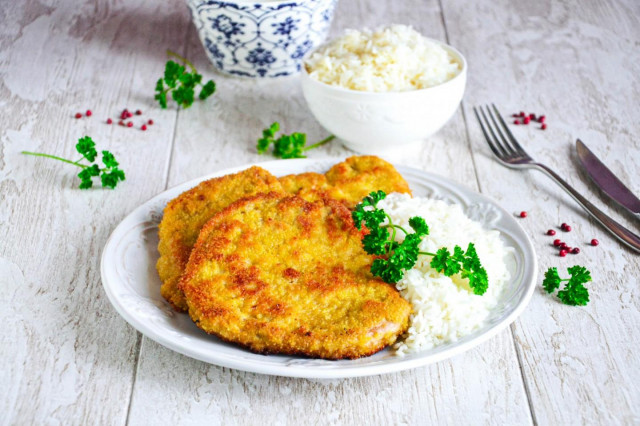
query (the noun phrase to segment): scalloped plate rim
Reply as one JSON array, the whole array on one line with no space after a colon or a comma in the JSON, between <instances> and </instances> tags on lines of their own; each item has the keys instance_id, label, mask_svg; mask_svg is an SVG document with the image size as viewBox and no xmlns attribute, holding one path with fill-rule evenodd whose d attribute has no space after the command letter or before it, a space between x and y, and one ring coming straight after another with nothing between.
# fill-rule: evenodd
<instances>
[{"instance_id":1,"label":"scalloped plate rim","mask_svg":"<svg viewBox=\"0 0 640 426\"><path fill-rule=\"evenodd\" d=\"M103 249L100 268L103 287L108 298L114 308L128 323L145 336L172 350L195 359L215 365L256 373L292 377L318 379L330 379L366 376L391 373L423 366L452 357L468 350L490 339L510 325L526 308L534 291L537 274L537 257L531 241L527 234L509 213L493 200L445 177L407 166L395 166L401 174L414 174L428 181L447 189L457 195L461 194L467 198L492 205L502 214L495 227L504 233L506 227L511 231L507 234L518 244L516 248L521 250L524 262L519 285L524 287L516 306L499 322L484 330L479 330L454 342L402 358L398 357L389 362L369 357L345 362L352 364L337 366L330 361L319 362L315 359L254 354L247 350L240 349L253 359L221 356L206 348L190 347L170 336L158 333L147 325L144 320L126 308L115 293L108 269L116 269L110 258L111 253L122 239L124 230L130 229L139 215L160 200L171 198L207 179L237 172L255 165L266 169L278 176L289 173L300 173L311 166L327 168L342 158L321 158L317 159L301 159L279 160L247 164L218 171L177 185L158 194L136 208L123 219L112 232ZM288 170L282 174L276 170Z\"/></svg>"}]
</instances>

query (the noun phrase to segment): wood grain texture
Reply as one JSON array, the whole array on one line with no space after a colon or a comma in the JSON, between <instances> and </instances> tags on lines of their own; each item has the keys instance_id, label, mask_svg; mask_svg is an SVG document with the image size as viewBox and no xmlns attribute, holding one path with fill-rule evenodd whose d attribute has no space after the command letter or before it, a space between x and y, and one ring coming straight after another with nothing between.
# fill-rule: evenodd
<instances>
[{"instance_id":1,"label":"wood grain texture","mask_svg":"<svg viewBox=\"0 0 640 426\"><path fill-rule=\"evenodd\" d=\"M636 194L640 193L640 144L635 136L640 132L640 111L629 107L640 94L637 75L640 71L638 2L556 2L514 3L506 1L470 4L463 1L447 1L444 10L452 43L460 47L467 56L470 68L469 86L465 100L465 110L479 178L483 192L495 198L506 208L515 212L527 210L530 216L521 222L532 238L538 252L541 275L548 267L555 266L562 270L575 264L582 264L592 271L591 302L584 308L568 308L540 290L536 292L527 310L513 326L535 420L541 424L637 424L640 420L640 361L633 354L639 338L640 308L640 265L638 255L622 247L592 220L558 187L542 174L496 167L470 109L472 105L494 102L507 114L522 110L547 114L548 130L542 133L536 126L514 126L514 133L532 157L547 164L604 210L637 231L638 225L596 192L575 158L574 141L579 136ZM560 258L551 246L552 238L544 234L548 228L557 229L561 222L571 223L574 231L555 235L583 250L580 255ZM586 245L594 236L603 243L597 248Z\"/></svg>"},{"instance_id":2,"label":"wood grain texture","mask_svg":"<svg viewBox=\"0 0 640 426\"><path fill-rule=\"evenodd\" d=\"M456 358L431 366L397 374L347 380L315 381L272 377L220 368L186 358L144 338L129 419L131 424L172 424L212 422L216 424L263 424L266 418L277 424L406 424L459 422L463 424L494 423L527 424L531 419L511 334L507 330L480 347ZM179 115L168 187L223 168L273 159L255 154L255 142L264 127L277 119L286 132L305 131L313 141L327 135L307 109L297 78L260 82L225 77L215 74L218 90L213 101L197 105ZM444 30L438 3L421 1L372 3L365 1L347 1L339 3L332 31L335 36L346 28L378 25L396 22L409 23L431 37L444 39ZM477 190L475 175L466 138L462 114L458 113L441 132L415 151L402 152L387 158L393 161L444 175ZM200 43L193 30L189 36L188 53L199 68L208 68ZM335 143L309 154L311 158L331 157L342 158L354 154ZM172 384L171 397L165 392L167 382Z\"/></svg>"},{"instance_id":3,"label":"wood grain texture","mask_svg":"<svg viewBox=\"0 0 640 426\"><path fill-rule=\"evenodd\" d=\"M179 48L185 38L188 21L174 19L185 14L181 4L138 3L133 7L116 2L67 2L48 6L35 2L2 3L3 30L0 54L0 143L0 283L2 303L0 317L3 327L0 354L2 361L0 384L0 424L124 424L127 413L139 348L139 334L123 321L108 302L101 286L99 268L101 251L111 230L128 212L163 188L175 120L173 111L153 115L160 124L150 132L105 125L106 117L114 117L123 107L147 109L151 102L148 95L164 61L164 48ZM21 150L42 151L77 158L74 146L85 133L92 136L100 148L114 152L127 174L127 180L114 191L99 189L80 191L74 167L50 160L20 155ZM75 120L74 113L92 108L93 117Z\"/></svg>"},{"instance_id":4,"label":"wood grain texture","mask_svg":"<svg viewBox=\"0 0 640 426\"><path fill-rule=\"evenodd\" d=\"M100 284L99 257L110 231L129 211L163 189L223 168L272 159L255 153L255 139L270 122L278 120L285 131L305 131L313 141L327 135L307 109L296 78L260 82L216 75L206 58L183 1L161 2L78 1L1 3L0 11L0 209L0 320L4 325L0 340L0 424L491 424L640 424L640 362L635 354L640 334L640 268L637 256L619 246L547 178L535 172L517 172L499 166L491 157L470 111L472 105L494 101L507 113L523 110L546 113L549 127L545 133L531 126L513 129L531 154L554 168L575 187L634 230L639 226L592 187L573 155L573 141L579 136L636 194L640 192L640 113L636 105L640 92L640 4L633 0L610 2L416 0L396 1L341 0L331 32L390 23L410 24L429 37L447 39L469 59L469 80L464 104L447 126L418 149L387 155L388 160L446 176L497 200L506 210L530 212L522 224L534 241L542 271L548 267L584 264L592 271L591 304L582 308L565 307L539 289L528 308L509 330L453 359L406 372L375 377L324 381L272 377L216 367L179 355L137 334L110 306ZM210 100L183 111L159 110L152 102L152 86L164 67L166 48L185 53L208 78L215 78L219 90ZM78 191L77 169L53 161L19 155L20 150L39 150L72 157L77 139L87 133L119 158L128 180L114 190ZM103 124L125 107L140 108L157 123L146 132ZM578 256L559 259L544 232L562 222L571 222L573 233L558 235L584 251ZM336 142L310 153L310 158L341 158L352 154ZM91 108L94 114L90 119L74 120L73 113ZM603 243L596 249L584 244L595 236Z\"/></svg>"}]
</instances>

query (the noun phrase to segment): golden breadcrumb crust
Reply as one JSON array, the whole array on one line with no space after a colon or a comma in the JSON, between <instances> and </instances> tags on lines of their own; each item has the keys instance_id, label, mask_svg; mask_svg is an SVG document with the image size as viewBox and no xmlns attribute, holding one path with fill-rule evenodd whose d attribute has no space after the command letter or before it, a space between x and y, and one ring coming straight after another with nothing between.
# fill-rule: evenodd
<instances>
[{"instance_id":1,"label":"golden breadcrumb crust","mask_svg":"<svg viewBox=\"0 0 640 426\"><path fill-rule=\"evenodd\" d=\"M328 184L333 187L332 198L343 201L348 208L353 208L366 196L373 191L381 190L386 193L397 192L411 194L409 185L390 163L375 156L353 156L335 165L325 173Z\"/></svg>"},{"instance_id":2,"label":"golden breadcrumb crust","mask_svg":"<svg viewBox=\"0 0 640 426\"><path fill-rule=\"evenodd\" d=\"M189 190L169 202L164 211L164 215L159 227L159 243L158 248L160 255L157 265L157 269L162 282L161 294L177 311L187 311L187 306L182 293L177 286L180 276L184 270L201 228L213 216L234 202L242 198L266 192L277 192L284 193L282 187L276 178L265 170L259 167L253 167L238 173L208 180Z\"/></svg>"},{"instance_id":3,"label":"golden breadcrumb crust","mask_svg":"<svg viewBox=\"0 0 640 426\"><path fill-rule=\"evenodd\" d=\"M334 198L334 193L337 194L336 190L328 182L324 174L310 172L306 173L288 175L278 178L283 187L284 191L290 194L296 195L308 201L318 201L327 198Z\"/></svg>"},{"instance_id":4,"label":"golden breadcrumb crust","mask_svg":"<svg viewBox=\"0 0 640 426\"><path fill-rule=\"evenodd\" d=\"M278 178L284 189L287 193L296 195L308 201L315 201L330 198L340 201L351 210L367 195L373 191L382 190L387 193L398 192L411 194L408 184L390 163L375 156L351 156L344 161L333 166L326 174L314 173L306 173L289 175Z\"/></svg>"},{"instance_id":5,"label":"golden breadcrumb crust","mask_svg":"<svg viewBox=\"0 0 640 426\"><path fill-rule=\"evenodd\" d=\"M179 286L186 298L191 318L202 329L224 340L237 343L259 353L277 353L334 359L355 358L371 355L392 343L407 329L411 308L394 287L372 276L369 269L373 258L365 253L361 244L362 233L354 227L349 210L337 201L327 200L310 203L296 196L284 196L272 193L259 195L236 202L215 216L202 228Z\"/></svg>"}]
</instances>

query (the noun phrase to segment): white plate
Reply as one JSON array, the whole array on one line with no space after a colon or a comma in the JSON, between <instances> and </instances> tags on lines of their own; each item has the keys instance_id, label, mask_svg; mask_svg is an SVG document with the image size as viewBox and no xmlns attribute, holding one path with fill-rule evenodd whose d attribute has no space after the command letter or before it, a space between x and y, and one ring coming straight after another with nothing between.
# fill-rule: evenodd
<instances>
[{"instance_id":1,"label":"white plate","mask_svg":"<svg viewBox=\"0 0 640 426\"><path fill-rule=\"evenodd\" d=\"M176 313L160 295L160 282L155 266L158 257L157 246L157 226L161 219L163 210L168 201L204 180L242 170L250 166L225 170L185 183L163 192L137 208L120 223L107 241L102 255L101 270L102 282L109 300L124 319L146 336L179 353L216 365L259 373L294 377L317 378L339 378L383 374L418 367L451 357L484 342L508 326L525 308L532 294L536 281L537 261L531 241L513 217L493 201L445 178L407 167L396 167L412 188L414 195L442 199L450 203L459 203L468 216L484 224L485 228L498 230L506 244L514 249L512 258L508 260L513 279L508 282L498 304L483 327L464 338L421 353L398 357L387 349L372 356L355 360L330 361L288 356L255 354L206 334L194 325L187 314ZM258 164L276 176L311 171L324 172L338 160L281 160Z\"/></svg>"}]
</instances>

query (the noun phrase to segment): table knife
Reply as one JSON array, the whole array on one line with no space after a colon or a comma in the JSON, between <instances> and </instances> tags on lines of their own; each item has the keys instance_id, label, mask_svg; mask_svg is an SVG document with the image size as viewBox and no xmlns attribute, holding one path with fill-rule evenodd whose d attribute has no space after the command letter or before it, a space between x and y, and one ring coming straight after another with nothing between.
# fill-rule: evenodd
<instances>
[{"instance_id":1,"label":"table knife","mask_svg":"<svg viewBox=\"0 0 640 426\"><path fill-rule=\"evenodd\" d=\"M576 145L577 153L581 164L595 184L608 196L635 215L640 220L640 200L611 172L587 147L580 139L576 139Z\"/></svg>"}]
</instances>

